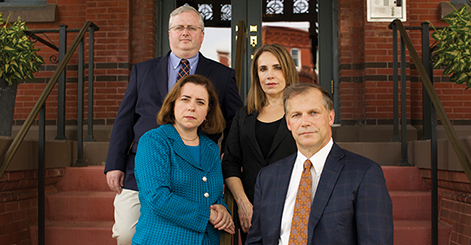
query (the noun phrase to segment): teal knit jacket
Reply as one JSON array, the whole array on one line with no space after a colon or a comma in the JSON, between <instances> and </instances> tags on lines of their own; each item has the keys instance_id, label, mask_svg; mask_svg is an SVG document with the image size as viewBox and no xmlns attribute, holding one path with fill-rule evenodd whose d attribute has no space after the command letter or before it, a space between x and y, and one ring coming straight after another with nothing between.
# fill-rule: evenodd
<instances>
[{"instance_id":1,"label":"teal knit jacket","mask_svg":"<svg viewBox=\"0 0 471 245\"><path fill-rule=\"evenodd\" d=\"M144 244L148 245L159 244L220 244L220 232L209 222L210 206L214 204L221 204L227 207L223 198L223 181L219 151L219 147L207 137L200 133L200 164L196 164L188 149L181 139L178 133L172 125L168 124L146 132L140 139L135 159L135 174L139 191L139 198L141 205L141 212L133 239L133 244Z\"/></svg>"}]
</instances>

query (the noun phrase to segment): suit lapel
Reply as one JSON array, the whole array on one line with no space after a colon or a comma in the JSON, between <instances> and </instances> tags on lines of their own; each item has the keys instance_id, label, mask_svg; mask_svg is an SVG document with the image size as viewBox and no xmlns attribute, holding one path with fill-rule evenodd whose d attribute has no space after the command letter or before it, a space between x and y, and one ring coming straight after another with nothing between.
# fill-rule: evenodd
<instances>
[{"instance_id":1,"label":"suit lapel","mask_svg":"<svg viewBox=\"0 0 471 245\"><path fill-rule=\"evenodd\" d=\"M296 153L291 155L284 159L278 171L271 181L272 181L273 187L269 187L272 191L272 197L271 202L274 208L270 208L273 212L271 225L273 228L273 235L268 237L273 237L277 239L267 244L277 244L280 236L281 223L285 202L290 180L297 154Z\"/></svg>"},{"instance_id":2,"label":"suit lapel","mask_svg":"<svg viewBox=\"0 0 471 245\"><path fill-rule=\"evenodd\" d=\"M201 163L201 159L205 159L205 160L210 162L210 163L214 162L213 159L220 159L219 152L220 151L215 151L211 150L210 145L213 141L210 139L206 137L201 137L201 133L200 136L200 166L204 166L199 168L205 172L209 172L214 166L215 168L215 164L209 165ZM203 167L206 167L206 169L203 169ZM218 160L219 164L221 163Z\"/></svg>"},{"instance_id":3,"label":"suit lapel","mask_svg":"<svg viewBox=\"0 0 471 245\"><path fill-rule=\"evenodd\" d=\"M212 63L205 57L200 53L199 54L199 58L197 67L195 71L195 74L198 74L206 77L209 78L209 76L212 70Z\"/></svg>"},{"instance_id":4,"label":"suit lapel","mask_svg":"<svg viewBox=\"0 0 471 245\"><path fill-rule=\"evenodd\" d=\"M249 114L246 120L246 124L245 130L247 130L247 136L249 139L250 144L251 144L258 154L257 158L259 158L259 163L264 163L265 161L259 145L257 140L255 130L257 117L259 113L258 111L254 111L250 116Z\"/></svg>"},{"instance_id":5,"label":"suit lapel","mask_svg":"<svg viewBox=\"0 0 471 245\"><path fill-rule=\"evenodd\" d=\"M171 125L168 125L169 129L167 133L167 136L174 142L173 146L175 154L179 156L184 160L189 163L193 166L198 169L203 170L200 165L201 164L197 164L191 155L191 154L187 148L187 147L183 142L175 128ZM200 140L200 145L202 145L201 142ZM201 153L201 148L200 150L200 155Z\"/></svg>"},{"instance_id":6,"label":"suit lapel","mask_svg":"<svg viewBox=\"0 0 471 245\"><path fill-rule=\"evenodd\" d=\"M281 144L281 143L286 135L290 133L291 132L284 129L286 126L286 119L284 115L279 125L276 133L271 146L268 156L270 156L279 144Z\"/></svg>"},{"instance_id":7,"label":"suit lapel","mask_svg":"<svg viewBox=\"0 0 471 245\"><path fill-rule=\"evenodd\" d=\"M334 143L332 149L327 158L321 175L313 202L311 206L311 210L308 227L309 233L311 235L313 231L320 219L329 200L337 181L344 166L344 164L338 161L345 156L342 150L338 145ZM312 237L309 236L308 244L311 244Z\"/></svg>"},{"instance_id":8,"label":"suit lapel","mask_svg":"<svg viewBox=\"0 0 471 245\"><path fill-rule=\"evenodd\" d=\"M163 103L164 99L166 96L168 92L168 57L170 53L170 52L165 56L161 57L156 63L154 69L154 80L157 85L161 100L160 102Z\"/></svg>"}]
</instances>

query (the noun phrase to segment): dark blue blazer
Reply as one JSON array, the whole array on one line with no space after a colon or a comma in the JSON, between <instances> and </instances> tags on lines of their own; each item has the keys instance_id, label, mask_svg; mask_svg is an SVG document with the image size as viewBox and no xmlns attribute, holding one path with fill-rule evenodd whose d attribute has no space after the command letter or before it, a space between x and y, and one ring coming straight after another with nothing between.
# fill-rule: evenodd
<instances>
[{"instance_id":1,"label":"dark blue blazer","mask_svg":"<svg viewBox=\"0 0 471 245\"><path fill-rule=\"evenodd\" d=\"M149 130L159 126L156 121L156 117L168 92L168 58L170 52L167 55L139 63L133 66L128 87L122 101L115 120L110 140L109 148L104 173L113 170L122 170L125 174L124 189L138 190L134 174L134 157L136 152L139 139L143 134ZM232 119L239 108L243 105L239 95L235 80L235 71L219 63L206 58L199 53L199 60L195 73L209 78L213 83L218 91L218 96L220 104L226 123L225 135L228 135ZM217 141L221 134L209 136L212 140Z\"/></svg>"},{"instance_id":2,"label":"dark blue blazer","mask_svg":"<svg viewBox=\"0 0 471 245\"><path fill-rule=\"evenodd\" d=\"M393 223L391 199L387 190L382 170L380 165L366 158L343 149L334 143L332 149L327 158L311 208L308 227L308 245L340 244L350 245L361 244L379 245L384 244L393 245ZM296 153L261 170L257 178L257 182L255 186L254 209L250 231L247 238L246 244L278 244L280 233L281 222L285 199L292 171L297 154Z\"/></svg>"}]
</instances>

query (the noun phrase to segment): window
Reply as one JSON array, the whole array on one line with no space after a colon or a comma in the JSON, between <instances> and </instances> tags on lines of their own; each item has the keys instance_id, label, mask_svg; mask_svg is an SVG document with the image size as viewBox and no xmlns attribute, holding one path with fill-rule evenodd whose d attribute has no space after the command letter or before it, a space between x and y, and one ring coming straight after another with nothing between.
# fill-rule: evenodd
<instances>
[{"instance_id":1,"label":"window","mask_svg":"<svg viewBox=\"0 0 471 245\"><path fill-rule=\"evenodd\" d=\"M47 4L47 0L0 0L0 6L19 6L36 5L45 5Z\"/></svg>"},{"instance_id":2,"label":"window","mask_svg":"<svg viewBox=\"0 0 471 245\"><path fill-rule=\"evenodd\" d=\"M294 61L296 67L298 71L301 69L301 57L300 50L296 48L292 48L290 51L292 57Z\"/></svg>"}]
</instances>

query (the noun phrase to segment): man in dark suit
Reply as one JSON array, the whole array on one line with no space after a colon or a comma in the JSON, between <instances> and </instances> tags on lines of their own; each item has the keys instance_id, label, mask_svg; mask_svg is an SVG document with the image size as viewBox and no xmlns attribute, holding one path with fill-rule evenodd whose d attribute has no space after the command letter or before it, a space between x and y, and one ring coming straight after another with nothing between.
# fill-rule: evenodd
<instances>
[{"instance_id":1,"label":"man in dark suit","mask_svg":"<svg viewBox=\"0 0 471 245\"><path fill-rule=\"evenodd\" d=\"M114 203L115 209L115 224L113 228L113 237L117 239L119 244L130 244L140 212L140 206L136 181L134 175L134 159L139 139L146 131L158 127L156 117L167 94L175 84L181 71L190 74L198 74L209 78L214 84L217 90L220 103L226 122L225 136L227 135L233 117L242 104L235 81L235 71L219 63L209 60L199 53L204 36L204 25L202 17L193 7L183 6L176 9L170 14L168 35L171 51L165 56L157 58L134 65L132 71L129 84L118 112L111 136L105 170L107 182L111 190L117 192ZM217 141L221 135L213 135L209 137Z\"/></svg>"},{"instance_id":2,"label":"man in dark suit","mask_svg":"<svg viewBox=\"0 0 471 245\"><path fill-rule=\"evenodd\" d=\"M246 244L323 244L375 244L393 244L393 224L391 199L387 190L381 166L371 160L345 150L333 142L331 127L334 121L333 103L327 91L318 85L300 83L286 88L284 92L284 101L287 125L296 142L298 152L263 169L259 173L255 187L254 208L252 223ZM297 202L307 196L307 202Z\"/></svg>"}]
</instances>

